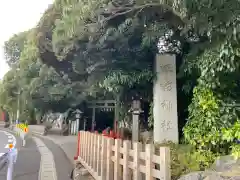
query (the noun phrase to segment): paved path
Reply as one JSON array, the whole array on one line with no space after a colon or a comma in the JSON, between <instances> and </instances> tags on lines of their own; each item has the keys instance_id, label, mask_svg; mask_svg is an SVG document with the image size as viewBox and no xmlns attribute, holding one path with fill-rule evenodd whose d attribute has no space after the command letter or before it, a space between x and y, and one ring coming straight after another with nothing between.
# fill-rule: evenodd
<instances>
[{"instance_id":1,"label":"paved path","mask_svg":"<svg viewBox=\"0 0 240 180\"><path fill-rule=\"evenodd\" d=\"M43 142L43 141L38 138L34 137L33 138L36 143L41 155L40 169L39 174L39 179L37 180L58 180L55 166L55 163L52 152L51 152Z\"/></svg>"},{"instance_id":2,"label":"paved path","mask_svg":"<svg viewBox=\"0 0 240 180\"><path fill-rule=\"evenodd\" d=\"M52 152L54 158L57 175L58 180L71 180L69 176L73 167L73 166L69 160L66 155L59 146L54 143L50 140L42 138L40 138L44 143L48 149Z\"/></svg>"},{"instance_id":3,"label":"paved path","mask_svg":"<svg viewBox=\"0 0 240 180\"><path fill-rule=\"evenodd\" d=\"M65 136L49 135L45 136L37 135L37 136L42 138L45 139L49 140L55 144L61 147L61 148L65 153L72 164L74 164L74 156L76 155L77 147L77 136Z\"/></svg>"},{"instance_id":4,"label":"paved path","mask_svg":"<svg viewBox=\"0 0 240 180\"><path fill-rule=\"evenodd\" d=\"M57 170L57 174L60 174L60 177L59 176L57 177L62 179L59 180L70 180L70 178L66 175L70 174L75 163L73 160L76 153L77 147L77 136L62 136L52 135L42 136L38 134L40 133L34 133L37 137L41 138L53 153L56 160ZM93 178L89 175L79 175L78 178L80 180L92 180ZM84 169L82 167L76 171L81 171L80 174L86 174ZM68 158L64 158L64 156L66 157Z\"/></svg>"}]
</instances>

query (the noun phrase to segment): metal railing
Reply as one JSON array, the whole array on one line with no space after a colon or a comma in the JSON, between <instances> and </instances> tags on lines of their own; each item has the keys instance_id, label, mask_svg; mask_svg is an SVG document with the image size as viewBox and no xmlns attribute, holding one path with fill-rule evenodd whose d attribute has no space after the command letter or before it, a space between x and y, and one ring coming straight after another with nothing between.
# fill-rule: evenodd
<instances>
[{"instance_id":1,"label":"metal railing","mask_svg":"<svg viewBox=\"0 0 240 180\"><path fill-rule=\"evenodd\" d=\"M6 153L0 157L0 170L2 170L5 166L9 167L7 169L7 179L5 180L13 180L13 174L14 164L16 163L17 159L17 153L18 153L17 149L13 148L9 150L10 151Z\"/></svg>"}]
</instances>

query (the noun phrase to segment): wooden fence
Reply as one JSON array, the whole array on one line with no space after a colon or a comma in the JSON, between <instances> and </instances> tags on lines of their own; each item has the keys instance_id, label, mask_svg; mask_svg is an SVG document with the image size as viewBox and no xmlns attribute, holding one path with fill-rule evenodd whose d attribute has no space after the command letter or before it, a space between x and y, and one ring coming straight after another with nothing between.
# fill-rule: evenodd
<instances>
[{"instance_id":1,"label":"wooden fence","mask_svg":"<svg viewBox=\"0 0 240 180\"><path fill-rule=\"evenodd\" d=\"M144 149L142 143L131 143L131 141L110 138L99 134L81 131L79 133L79 154L78 159L80 162L89 172L96 180L155 180L170 180L170 151L168 147L160 147L157 151L152 144L146 144Z\"/></svg>"}]
</instances>

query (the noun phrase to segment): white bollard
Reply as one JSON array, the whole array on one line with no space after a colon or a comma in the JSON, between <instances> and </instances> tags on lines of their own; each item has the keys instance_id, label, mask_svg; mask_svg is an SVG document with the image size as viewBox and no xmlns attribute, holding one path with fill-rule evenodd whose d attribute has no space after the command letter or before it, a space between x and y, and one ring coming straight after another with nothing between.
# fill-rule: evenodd
<instances>
[{"instance_id":1,"label":"white bollard","mask_svg":"<svg viewBox=\"0 0 240 180\"><path fill-rule=\"evenodd\" d=\"M14 164L16 163L17 159L17 153L18 155L17 149L13 148L12 148L8 154L8 165L7 176L7 180L12 180L13 178L13 174Z\"/></svg>"},{"instance_id":2,"label":"white bollard","mask_svg":"<svg viewBox=\"0 0 240 180\"><path fill-rule=\"evenodd\" d=\"M10 153L9 152L8 163L7 178L7 180L12 180L13 174L13 155Z\"/></svg>"},{"instance_id":3,"label":"white bollard","mask_svg":"<svg viewBox=\"0 0 240 180\"><path fill-rule=\"evenodd\" d=\"M24 138L23 141L22 146L24 147L26 144L26 140Z\"/></svg>"},{"instance_id":4,"label":"white bollard","mask_svg":"<svg viewBox=\"0 0 240 180\"><path fill-rule=\"evenodd\" d=\"M25 140L26 136L26 133L24 132L22 132L22 146L24 147L26 144L26 138Z\"/></svg>"}]
</instances>

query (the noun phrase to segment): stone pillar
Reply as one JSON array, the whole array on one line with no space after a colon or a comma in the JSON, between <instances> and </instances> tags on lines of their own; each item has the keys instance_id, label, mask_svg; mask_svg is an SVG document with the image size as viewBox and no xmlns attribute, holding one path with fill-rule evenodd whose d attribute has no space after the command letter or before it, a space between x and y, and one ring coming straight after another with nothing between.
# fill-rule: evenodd
<instances>
[{"instance_id":1,"label":"stone pillar","mask_svg":"<svg viewBox=\"0 0 240 180\"><path fill-rule=\"evenodd\" d=\"M76 135L78 133L79 129L79 127L80 119L78 119L80 118L76 119Z\"/></svg>"},{"instance_id":2,"label":"stone pillar","mask_svg":"<svg viewBox=\"0 0 240 180\"><path fill-rule=\"evenodd\" d=\"M134 142L138 142L139 140L139 115L140 115L139 111L136 110L131 113L133 113L132 118L133 118L132 121L133 121L132 126L132 141Z\"/></svg>"},{"instance_id":3,"label":"stone pillar","mask_svg":"<svg viewBox=\"0 0 240 180\"><path fill-rule=\"evenodd\" d=\"M132 141L134 142L138 142L139 140L140 131L139 126L139 118L141 113L143 112L141 108L141 104L140 99L135 99L134 101L133 99L131 110L130 108L130 112L132 112Z\"/></svg>"},{"instance_id":4,"label":"stone pillar","mask_svg":"<svg viewBox=\"0 0 240 180\"><path fill-rule=\"evenodd\" d=\"M179 138L178 127L177 104L177 97L176 74L176 62L175 55L165 54L161 55L157 54L155 63L156 79L154 85L153 91L154 101L153 113L154 117L154 142L161 143L165 141L171 141L178 144Z\"/></svg>"}]
</instances>

